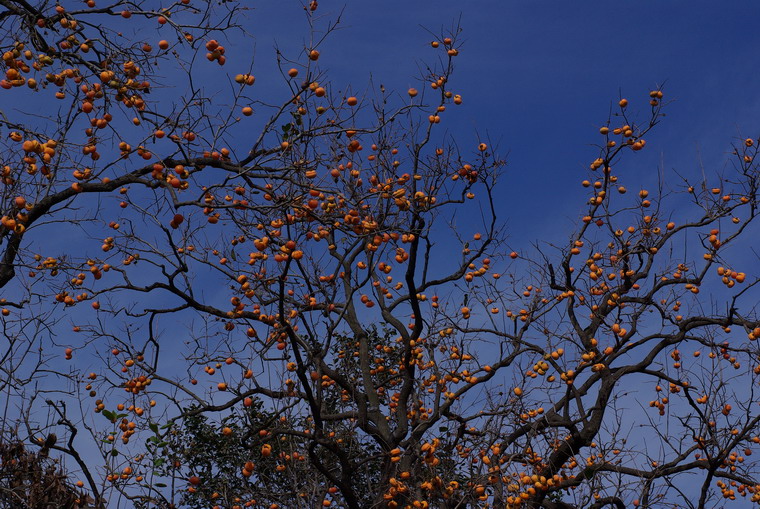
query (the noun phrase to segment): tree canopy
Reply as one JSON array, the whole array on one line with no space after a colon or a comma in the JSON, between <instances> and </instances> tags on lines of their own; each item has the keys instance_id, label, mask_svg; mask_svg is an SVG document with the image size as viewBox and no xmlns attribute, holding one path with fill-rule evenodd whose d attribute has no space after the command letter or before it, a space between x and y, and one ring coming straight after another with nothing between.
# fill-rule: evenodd
<instances>
[{"instance_id":1,"label":"tree canopy","mask_svg":"<svg viewBox=\"0 0 760 509\"><path fill-rule=\"evenodd\" d=\"M458 91L457 61L467 58L460 25L420 35L420 70L413 88L392 91L373 79L362 90L334 81L324 63L324 41L340 37L340 15L313 0L302 5L308 31L282 36L305 41L298 52L257 49L256 58L275 58L279 74L260 93L245 2L182 0L156 8L157 2L116 0L109 3L0 0L0 28L4 79L0 80L0 284L2 288L0 390L5 404L0 425L0 503L3 507L276 508L519 508L722 506L724 499L760 502L759 466L752 456L760 441L757 384L760 373L757 263L745 265L758 231L758 139L736 139L727 170L662 177L657 189L644 189L638 174L616 170L646 149L668 107L661 87L614 99L611 112L588 137L588 169L577 178L586 193L574 227L561 238L511 239L499 188L508 177L506 156L489 136L447 126L450 109L467 107Z\"/></svg>"}]
</instances>

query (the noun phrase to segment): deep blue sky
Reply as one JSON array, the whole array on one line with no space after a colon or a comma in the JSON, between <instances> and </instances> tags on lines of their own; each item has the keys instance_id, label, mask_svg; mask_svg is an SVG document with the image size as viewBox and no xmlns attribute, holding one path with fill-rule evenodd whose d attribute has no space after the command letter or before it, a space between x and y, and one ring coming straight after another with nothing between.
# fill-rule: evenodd
<instances>
[{"instance_id":1,"label":"deep blue sky","mask_svg":"<svg viewBox=\"0 0 760 509\"><path fill-rule=\"evenodd\" d=\"M414 83L418 63L436 57L423 27L438 33L461 16L464 41L452 87L464 97L464 105L445 115L444 126L467 143L473 142L475 129L497 139L503 152L509 151L507 172L502 180L503 216L514 233L524 233L523 224L531 222L534 232L561 236L580 215L585 193L579 184L597 151L589 145L600 140L597 131L621 93L631 101L631 108L646 113L649 90L664 82L667 118L648 138L647 150L628 158L620 179L635 184L625 173L635 172L653 186L658 167L698 176L700 157L708 175L726 166L730 144L741 136L758 136L760 74L754 71L760 46L757 23L760 5L749 2L642 2L470 1L466 2L386 0L382 2L353 2L346 5L342 30L334 34L322 51L321 63L335 84L351 84L356 92L364 89L370 74L379 82L402 91ZM256 38L257 85L266 86L265 70L273 63L273 42L296 51L303 41L305 22L300 7L288 1L257 4L245 25ZM344 3L321 0L319 13L338 13ZM556 222L557 214L569 221Z\"/></svg>"},{"instance_id":2,"label":"deep blue sky","mask_svg":"<svg viewBox=\"0 0 760 509\"><path fill-rule=\"evenodd\" d=\"M760 39L756 26L760 4L747 2L652 2L629 4L589 1L578 3L538 1L420 1L344 2L321 0L317 14L331 21L343 10L342 24L322 47L319 65L329 78L331 90L349 90L360 97L367 89L369 78L403 94L409 86L426 87L418 81L420 64L436 60L441 52L428 45L434 37L426 29L438 34L461 19L463 42L450 88L465 99L461 107L449 107L440 128L452 133L464 151L471 150L487 135L508 155L508 165L498 188L499 217L508 225L509 242L504 251L526 249L538 239L562 244L584 214L589 191L579 185L588 175L588 165L599 153L593 145L602 141L598 131L621 95L631 100L629 110L646 116L649 91L664 82L667 118L648 136L645 151L626 154L623 165L614 171L629 188L656 188L659 169L675 185L673 170L698 180L703 168L711 184L718 184L714 176L728 165L731 142L758 135L760 75L755 70ZM274 103L283 95L283 78L276 69L275 44L289 57L302 62L309 30L300 1L248 2L236 20L251 37L232 32L219 37L227 47L228 63L222 73L245 72L252 57L256 83L250 95ZM154 43L171 35L169 27L139 25L137 39ZM219 67L200 58L193 72L219 83ZM15 90L19 108L38 112L35 95ZM267 118L264 114L242 120L239 131L244 136ZM172 98L183 92L184 82L173 80ZM121 214L116 196L109 203L109 213ZM160 70L172 78L172 61Z\"/></svg>"},{"instance_id":3,"label":"deep blue sky","mask_svg":"<svg viewBox=\"0 0 760 509\"><path fill-rule=\"evenodd\" d=\"M430 47L431 35L451 26L461 17L463 43L451 87L464 98L463 106L449 108L440 127L453 134L464 151L488 135L508 157L508 166L499 186L500 217L506 221L516 248L539 238L560 242L576 226L589 193L578 184L588 176L587 166L598 154L592 144L602 141L597 132L621 94L632 102L629 111L647 112L648 91L664 83L667 117L648 137L645 151L627 155L623 167L614 171L628 187L655 187L659 167L672 179L672 171L699 177L701 161L709 177L726 166L731 143L742 137L758 137L760 75L755 70L760 39L756 26L760 5L753 2L652 2L628 3L593 1L576 2L471 0L466 2L385 0L376 2L321 0L317 14L331 21L343 10L341 27L321 48L320 68L329 76L331 90L349 88L354 96L365 92L370 78L402 93L410 86L425 87L417 81L420 64L436 60L441 52ZM291 58L303 62L302 50L308 45L308 25L299 1L246 1L236 19L251 37L231 32L229 40L219 37L228 48L228 62L222 71L231 75L245 71L252 57L257 81L251 92L254 98L277 102L283 93L283 80L275 65L275 43ZM169 27L139 24L136 39L157 43L160 38L172 39ZM218 80L218 65L200 59L194 71L209 74L209 81ZM24 111L37 112L34 94L13 94ZM266 119L264 113L244 120L244 129L254 129ZM166 61L162 71L171 79L173 62ZM182 83L174 82L172 97L184 92Z\"/></svg>"},{"instance_id":4,"label":"deep blue sky","mask_svg":"<svg viewBox=\"0 0 760 509\"><path fill-rule=\"evenodd\" d=\"M629 111L639 111L641 120L646 116L649 91L664 82L667 118L648 136L646 150L626 155L623 165L614 171L631 190L656 187L659 168L674 183L672 170L699 179L701 162L709 179L728 165L731 143L748 136L758 137L760 74L754 72L760 40L756 27L760 4L745 2L649 2L636 5L604 2L426 1L341 2L321 0L317 14L331 21L343 10L341 27L321 47L320 67L329 78L330 90L349 90L360 97L367 89L369 78L403 94L409 86L426 87L418 81L420 64L436 60L441 52L428 45L434 37L426 29L438 34L461 19L463 42L450 88L464 97L463 106L447 108L440 129L452 133L464 151L470 151L487 135L499 144L501 153L509 153L507 167L498 188L499 216L508 226L509 241L504 252L514 249L524 253L536 239L562 244L585 213L589 191L580 185L598 151L593 145L603 139L598 133L621 94L632 102ZM250 95L274 103L284 96L283 79L276 68L275 45L293 59L303 62L302 49L309 46L306 17L299 1L242 2L251 8L235 18L251 37L231 32L229 40L219 37L227 47L228 63L222 70L231 76L244 71L253 57L256 82ZM141 24L136 39L155 43L162 38L171 39L169 29ZM193 71L217 82L220 67L201 58ZM242 120L239 131L243 136L266 120L265 113ZM36 95L23 93L22 108L34 112L38 106L27 102ZM122 214L115 196L108 204L110 214ZM175 80L169 94L183 93L183 83ZM161 72L171 79L173 64L169 59Z\"/></svg>"}]
</instances>

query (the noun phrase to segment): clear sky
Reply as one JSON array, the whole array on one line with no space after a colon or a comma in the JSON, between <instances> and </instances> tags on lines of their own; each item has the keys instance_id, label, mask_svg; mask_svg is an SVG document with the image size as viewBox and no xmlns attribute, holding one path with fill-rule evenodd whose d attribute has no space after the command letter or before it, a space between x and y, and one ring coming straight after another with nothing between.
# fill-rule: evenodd
<instances>
[{"instance_id":1,"label":"clear sky","mask_svg":"<svg viewBox=\"0 0 760 509\"><path fill-rule=\"evenodd\" d=\"M626 159L627 171L642 173L654 184L658 168L698 174L700 159L708 175L725 167L732 142L747 136L758 136L760 73L756 72L760 34L756 28L760 3L727 1L655 2L459 1L395 1L343 3L321 0L320 13L337 13L345 5L343 28L327 42L320 61L336 84L350 83L360 92L371 73L376 81L403 91L414 83L418 63L434 57L423 27L437 33L460 17L465 42L458 60L452 87L463 96L464 105L445 117L444 126L466 143L474 139L472 132L487 133L509 154L507 170L500 189L504 199L501 214L514 234L527 233L521 225L530 222L534 233L561 234L580 216L584 191L579 184L590 161L596 157L597 128L607 119L611 106L622 94L645 115L648 91L664 83L667 117L648 138L647 149ZM257 5L250 13L250 30L256 38L257 82L265 86L261 69L272 63L273 42L296 49L306 24L295 2L270 2ZM566 223L556 222L557 215L568 218Z\"/></svg>"},{"instance_id":2,"label":"clear sky","mask_svg":"<svg viewBox=\"0 0 760 509\"><path fill-rule=\"evenodd\" d=\"M320 48L319 66L329 77L331 89L347 90L360 97L367 90L369 78L403 94L408 87L427 87L418 80L421 65L440 55L428 43L461 19L463 45L457 60L451 89L463 97L464 105L447 109L442 125L467 152L488 135L507 156L508 165L498 188L499 216L508 225L508 250L526 251L536 239L561 244L579 223L578 219L585 214L588 191L579 184L588 174L588 164L599 154L593 144L601 142L598 128L606 122L612 106L622 96L631 100L630 110L646 116L649 91L664 83L667 116L648 137L646 150L625 155L623 167L614 171L626 185L655 188L660 167L674 186L673 171L699 178L701 161L708 179L729 164L731 143L748 136L757 137L760 126L760 73L755 72L760 36L755 26L760 4L749 2L645 2L641 3L518 1L421 1L343 2L320 0L318 14L332 20L342 11L341 27ZM275 45L296 61L307 44L308 28L300 1L246 2L236 20L252 38L230 32L230 40L220 38L228 49L229 62L223 71L234 76L252 59L256 83L251 96L272 101L283 97L283 78L276 69ZM141 26L137 40L157 41L170 35L168 29ZM33 113L40 107L28 102L35 95L16 91L1 96L21 99L14 107ZM217 64L201 60L194 69L210 82L219 79ZM62 235L81 235L78 229L55 227L40 230L48 241ZM255 116L241 122L241 137L266 117ZM108 202L109 212L117 213L117 196ZM182 82L175 82L171 94L184 91ZM51 252L67 249L62 241ZM227 293L221 288L218 298L227 300ZM0 104L0 109L14 109L8 104Z\"/></svg>"},{"instance_id":3,"label":"clear sky","mask_svg":"<svg viewBox=\"0 0 760 509\"><path fill-rule=\"evenodd\" d=\"M318 14L332 20L343 11L340 27L321 47L320 67L329 77L331 90L349 88L354 96L367 92L369 78L403 94L409 86L427 87L418 80L421 65L440 55L428 45L435 36L461 19L463 43L451 87L463 97L464 105L447 110L441 128L452 134L464 150L488 136L507 157L508 165L499 187L500 218L506 222L516 248L539 238L556 241L563 240L582 214L587 193L578 183L587 176L588 163L597 157L598 129L607 119L612 105L623 95L631 101L630 111L639 111L641 120L646 116L648 92L662 84L667 104L665 120L648 136L646 150L625 157L623 171L614 170L627 185L635 183L653 189L660 168L673 184L673 170L697 177L702 163L708 177L728 165L731 142L758 134L760 73L755 72L760 36L756 28L760 5L753 2L715 1L625 3L594 1L575 2L502 0L344 2L320 0ZM252 97L278 101L284 91L282 77L276 69L275 45L296 61L307 44L308 28L300 1L245 2L236 20L252 38L230 32L226 43L229 61L223 72L235 75L253 59L256 79ZM168 29L141 27L137 38L153 43L170 35ZM26 113L39 111L32 94L5 94L22 100L17 105ZM218 80L217 65L203 60L194 67L211 81ZM266 118L257 113L243 124L252 129ZM184 92L181 82L168 93Z\"/></svg>"}]
</instances>

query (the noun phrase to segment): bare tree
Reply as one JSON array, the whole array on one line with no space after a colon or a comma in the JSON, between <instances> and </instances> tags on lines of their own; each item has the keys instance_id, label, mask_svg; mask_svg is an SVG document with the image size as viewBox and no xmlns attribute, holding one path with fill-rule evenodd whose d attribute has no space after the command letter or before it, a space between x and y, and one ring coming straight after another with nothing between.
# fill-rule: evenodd
<instances>
[{"instance_id":1,"label":"bare tree","mask_svg":"<svg viewBox=\"0 0 760 509\"><path fill-rule=\"evenodd\" d=\"M564 239L510 251L498 214L498 175L506 163L487 138L454 139L441 131L449 109L462 104L452 79L461 47L459 26L435 36L436 61L421 71L419 88L400 93L372 84L363 98L341 92L320 69L320 49L340 21L321 17L316 0L304 5L309 41L299 55L276 54L283 85L270 99L255 94L255 67L238 55L231 75L226 74L228 37L250 37L241 27L246 3L181 1L157 10L152 2L116 1L106 7L0 0L5 96L30 97L46 105L44 117L9 108L0 117L3 136L0 286L5 289L0 390L5 396L2 445L27 462L9 474L41 480L48 455L66 458L70 476L80 475L81 495L62 481L60 492L99 507L346 508L603 507L720 506L723 499L759 500L757 466L750 456L759 440L754 390L758 375L757 275L737 265L752 241L758 202L757 139L737 142L734 168L724 176L663 178L657 191L640 190L635 178L614 173L623 158L635 158L662 117L663 93L654 89L642 107L623 99L597 135L601 140L583 185L590 192L577 228ZM22 429L35 454L7 441ZM647 111L640 122L630 111Z\"/></svg>"}]
</instances>

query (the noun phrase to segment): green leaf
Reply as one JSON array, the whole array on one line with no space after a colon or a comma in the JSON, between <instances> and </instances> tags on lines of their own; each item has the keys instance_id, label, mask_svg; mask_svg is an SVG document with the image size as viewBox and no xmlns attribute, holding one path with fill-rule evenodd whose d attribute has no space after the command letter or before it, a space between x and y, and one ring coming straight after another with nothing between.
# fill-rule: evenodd
<instances>
[{"instance_id":1,"label":"green leaf","mask_svg":"<svg viewBox=\"0 0 760 509\"><path fill-rule=\"evenodd\" d=\"M153 460L154 467L159 467L165 463L165 459L163 458L157 458Z\"/></svg>"},{"instance_id":2,"label":"green leaf","mask_svg":"<svg viewBox=\"0 0 760 509\"><path fill-rule=\"evenodd\" d=\"M154 483L153 485L157 487L164 488L168 486L164 483Z\"/></svg>"},{"instance_id":3,"label":"green leaf","mask_svg":"<svg viewBox=\"0 0 760 509\"><path fill-rule=\"evenodd\" d=\"M114 413L114 412L109 411L104 409L101 413L105 417L109 420L111 421L115 421L116 417Z\"/></svg>"},{"instance_id":4,"label":"green leaf","mask_svg":"<svg viewBox=\"0 0 760 509\"><path fill-rule=\"evenodd\" d=\"M149 425L149 427L154 433L158 434L159 430L158 425L155 423L151 422Z\"/></svg>"},{"instance_id":5,"label":"green leaf","mask_svg":"<svg viewBox=\"0 0 760 509\"><path fill-rule=\"evenodd\" d=\"M115 449L114 448L111 452L111 456L115 457L118 456L119 452Z\"/></svg>"}]
</instances>

